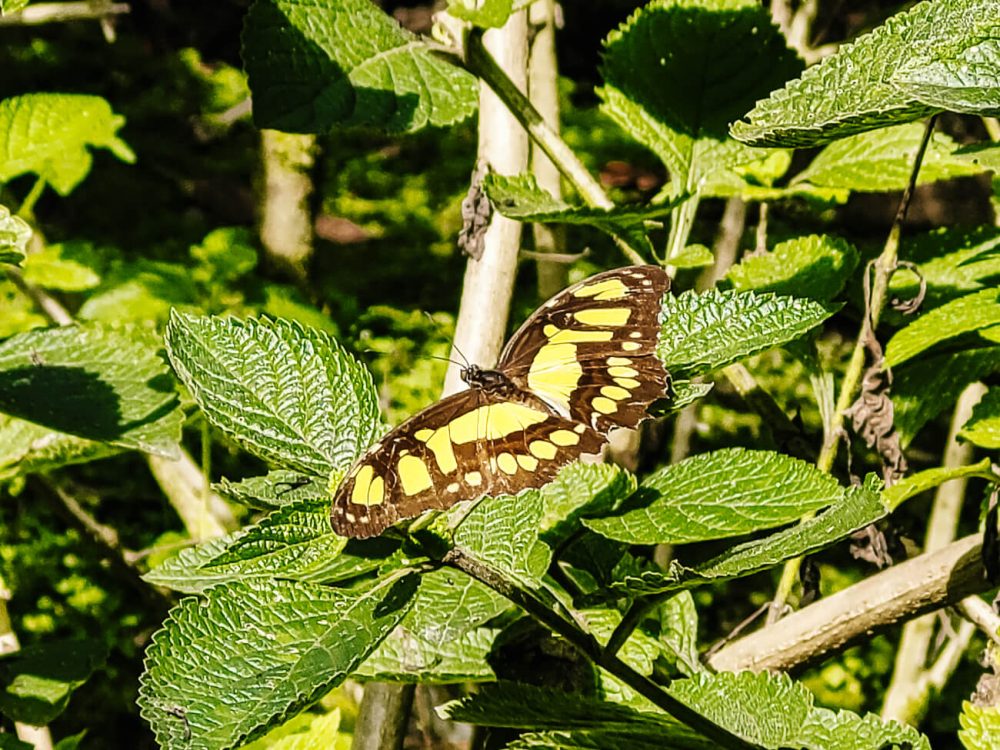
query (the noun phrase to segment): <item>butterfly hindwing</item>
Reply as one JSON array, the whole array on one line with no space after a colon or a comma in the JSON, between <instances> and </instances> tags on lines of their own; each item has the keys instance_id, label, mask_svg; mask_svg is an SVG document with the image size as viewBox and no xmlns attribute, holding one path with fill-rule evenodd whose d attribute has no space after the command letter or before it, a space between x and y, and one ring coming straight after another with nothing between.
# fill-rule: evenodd
<instances>
[{"instance_id":1,"label":"butterfly hindwing","mask_svg":"<svg viewBox=\"0 0 1000 750\"><path fill-rule=\"evenodd\" d=\"M604 433L615 427L634 427L647 416L647 405L665 395L669 377L655 354L660 326L659 316L662 299L669 287L669 276L658 266L633 266L604 272L563 290L537 310L513 336L501 356L498 368L520 387L545 400L557 410Z\"/></svg>"},{"instance_id":2,"label":"butterfly hindwing","mask_svg":"<svg viewBox=\"0 0 1000 750\"><path fill-rule=\"evenodd\" d=\"M526 395L514 401L474 388L442 399L390 432L366 452L341 483L334 496L331 519L335 533L359 538L375 535L398 520L418 515L426 510L447 508L459 501L477 499L485 495L512 494L550 482L560 468L585 453L599 454L605 438L585 424L575 423L551 412L544 404Z\"/></svg>"}]
</instances>

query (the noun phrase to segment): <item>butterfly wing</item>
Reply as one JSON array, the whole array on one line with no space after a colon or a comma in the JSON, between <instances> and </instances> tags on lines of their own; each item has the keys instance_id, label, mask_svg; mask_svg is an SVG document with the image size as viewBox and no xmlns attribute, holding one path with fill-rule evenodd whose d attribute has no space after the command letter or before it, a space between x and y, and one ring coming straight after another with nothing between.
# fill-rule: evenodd
<instances>
[{"instance_id":1,"label":"butterfly wing","mask_svg":"<svg viewBox=\"0 0 1000 750\"><path fill-rule=\"evenodd\" d=\"M429 509L444 509L461 500L473 500L486 495L515 494L528 487L538 487L551 480L561 467L586 453L599 453L605 441L603 437L587 425L573 422L552 412L544 404L526 394L512 400L475 387L440 400L388 433L358 460L335 491L330 520L335 533L351 537L371 537L399 520L415 516Z\"/></svg>"},{"instance_id":2,"label":"butterfly wing","mask_svg":"<svg viewBox=\"0 0 1000 750\"><path fill-rule=\"evenodd\" d=\"M624 267L596 275L565 289L540 307L515 333L501 355L498 368L519 387L539 397L561 413L604 433L615 427L634 427L646 417L649 404L665 395L670 377L654 353L659 335L661 300L669 288L669 278L661 267L648 265Z\"/></svg>"}]
</instances>

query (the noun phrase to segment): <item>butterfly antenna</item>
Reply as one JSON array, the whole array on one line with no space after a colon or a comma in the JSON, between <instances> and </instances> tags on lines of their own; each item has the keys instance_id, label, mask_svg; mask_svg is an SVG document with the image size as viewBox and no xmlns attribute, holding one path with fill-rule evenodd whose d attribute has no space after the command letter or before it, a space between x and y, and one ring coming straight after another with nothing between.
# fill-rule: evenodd
<instances>
[{"instance_id":1,"label":"butterfly antenna","mask_svg":"<svg viewBox=\"0 0 1000 750\"><path fill-rule=\"evenodd\" d=\"M462 363L448 357L444 357L436 355L427 355L431 358L447 362L456 366L461 367L464 365Z\"/></svg>"},{"instance_id":2,"label":"butterfly antenna","mask_svg":"<svg viewBox=\"0 0 1000 750\"><path fill-rule=\"evenodd\" d=\"M459 347L455 341L453 341L452 345L454 349L461 357L464 363L463 367L468 368L471 364L466 356Z\"/></svg>"}]
</instances>

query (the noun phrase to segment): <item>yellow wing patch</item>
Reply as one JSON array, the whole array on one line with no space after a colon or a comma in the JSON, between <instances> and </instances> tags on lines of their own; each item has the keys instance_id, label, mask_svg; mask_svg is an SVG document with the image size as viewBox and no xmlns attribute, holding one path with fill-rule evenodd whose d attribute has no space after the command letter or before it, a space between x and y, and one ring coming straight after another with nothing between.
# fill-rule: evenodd
<instances>
[{"instance_id":1,"label":"yellow wing patch","mask_svg":"<svg viewBox=\"0 0 1000 750\"><path fill-rule=\"evenodd\" d=\"M620 279L613 278L590 284L585 285L573 292L573 296L578 297L592 297L596 300L601 301L619 299L625 297L628 293L628 289Z\"/></svg>"},{"instance_id":2,"label":"yellow wing patch","mask_svg":"<svg viewBox=\"0 0 1000 750\"><path fill-rule=\"evenodd\" d=\"M572 314L575 320L585 325L619 327L626 325L631 315L632 311L627 308L596 308L592 309L578 311Z\"/></svg>"},{"instance_id":3,"label":"yellow wing patch","mask_svg":"<svg viewBox=\"0 0 1000 750\"><path fill-rule=\"evenodd\" d=\"M398 460L396 469L405 495L412 496L418 494L433 487L433 483L426 465L421 459L413 455L405 455Z\"/></svg>"},{"instance_id":4,"label":"yellow wing patch","mask_svg":"<svg viewBox=\"0 0 1000 750\"><path fill-rule=\"evenodd\" d=\"M384 502L384 479L380 476L375 476L373 467L367 464L360 467L355 476L354 485L351 496L351 503L368 506L378 505Z\"/></svg>"}]
</instances>

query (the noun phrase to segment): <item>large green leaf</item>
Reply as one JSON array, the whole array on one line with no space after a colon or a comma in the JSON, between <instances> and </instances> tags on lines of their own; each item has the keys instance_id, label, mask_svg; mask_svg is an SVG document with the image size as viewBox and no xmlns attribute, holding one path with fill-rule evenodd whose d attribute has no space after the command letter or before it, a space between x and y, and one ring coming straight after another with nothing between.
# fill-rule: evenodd
<instances>
[{"instance_id":1,"label":"large green leaf","mask_svg":"<svg viewBox=\"0 0 1000 750\"><path fill-rule=\"evenodd\" d=\"M583 515L604 515L610 512L635 491L637 486L635 477L628 471L614 464L598 464L577 462L569 465L561 470L554 481L543 487L541 491L545 506L541 527L545 530L543 537L549 545L554 545L578 528L578 519Z\"/></svg>"},{"instance_id":2,"label":"large green leaf","mask_svg":"<svg viewBox=\"0 0 1000 750\"><path fill-rule=\"evenodd\" d=\"M0 478L41 472L71 464L82 463L120 453L123 448L61 432L32 422L0 414Z\"/></svg>"},{"instance_id":3,"label":"large green leaf","mask_svg":"<svg viewBox=\"0 0 1000 750\"><path fill-rule=\"evenodd\" d=\"M895 425L904 448L926 423L953 405L966 386L993 372L1000 370L1000 347L993 346L915 359L892 371L894 376L891 394L895 409Z\"/></svg>"},{"instance_id":4,"label":"large green leaf","mask_svg":"<svg viewBox=\"0 0 1000 750\"><path fill-rule=\"evenodd\" d=\"M49 245L39 252L30 254L24 262L24 277L27 282L44 288L70 292L77 292L92 289L100 283L101 277L94 268L96 259L90 245L86 243L62 243Z\"/></svg>"},{"instance_id":5,"label":"large green leaf","mask_svg":"<svg viewBox=\"0 0 1000 750\"><path fill-rule=\"evenodd\" d=\"M793 185L808 183L818 187L860 192L901 191L907 186L924 133L924 126L920 123L908 123L860 134L837 141L824 148L802 172L798 173L792 181ZM942 133L935 133L925 150L918 178L918 185L980 173L982 168L969 160L953 155L957 147L950 137Z\"/></svg>"},{"instance_id":6,"label":"large green leaf","mask_svg":"<svg viewBox=\"0 0 1000 750\"><path fill-rule=\"evenodd\" d=\"M146 652L146 670L140 682L139 703L143 717L149 722L161 747L168 749L217 750L235 747L264 733L270 726L302 710L341 682L376 648L408 611L418 580L414 574L381 581L368 588L348 591L299 582L270 580L226 584L209 590L207 599L187 598L172 613Z\"/></svg>"},{"instance_id":7,"label":"large green leaf","mask_svg":"<svg viewBox=\"0 0 1000 750\"><path fill-rule=\"evenodd\" d=\"M830 316L832 310L812 300L747 292L710 290L701 294L686 292L676 297L667 295L662 306L662 323L657 353L670 374L682 378L716 369L764 350L785 344L801 336Z\"/></svg>"},{"instance_id":8,"label":"large green leaf","mask_svg":"<svg viewBox=\"0 0 1000 750\"><path fill-rule=\"evenodd\" d=\"M488 628L479 628L465 633L460 637L432 646L412 634L403 624L395 629L351 676L355 679L362 679L425 684L450 684L474 682L491 683L497 679L487 660L499 631Z\"/></svg>"},{"instance_id":9,"label":"large green leaf","mask_svg":"<svg viewBox=\"0 0 1000 750\"><path fill-rule=\"evenodd\" d=\"M96 326L69 326L60 328L31 331L13 336L0 344L0 411L61 432L126 448L135 449L176 458L183 416L179 409L173 381L165 364L154 349L136 337Z\"/></svg>"},{"instance_id":10,"label":"large green leaf","mask_svg":"<svg viewBox=\"0 0 1000 750\"><path fill-rule=\"evenodd\" d=\"M914 496L952 480L966 477L991 475L991 461L987 458L977 463L953 467L944 466L927 469L907 476L884 490L883 495L886 504L891 511L897 508L900 504Z\"/></svg>"},{"instance_id":11,"label":"large green leaf","mask_svg":"<svg viewBox=\"0 0 1000 750\"><path fill-rule=\"evenodd\" d=\"M992 706L978 706L964 700L959 718L961 729L958 734L959 739L966 750L990 750L994 747L996 738L1000 735L1000 707Z\"/></svg>"},{"instance_id":12,"label":"large green leaf","mask_svg":"<svg viewBox=\"0 0 1000 750\"><path fill-rule=\"evenodd\" d=\"M715 539L749 533L791 522L810 512L830 505L842 498L844 490L834 478L803 461L776 453L733 448L698 455L660 470L643 480L634 498L638 507L612 517L583 520L586 526L607 537L632 544L682 543Z\"/></svg>"},{"instance_id":13,"label":"large green leaf","mask_svg":"<svg viewBox=\"0 0 1000 750\"><path fill-rule=\"evenodd\" d=\"M925 313L893 336L885 349L885 366L892 367L904 362L934 345L961 334L972 332L1000 324L1000 292L995 287L961 297Z\"/></svg>"},{"instance_id":14,"label":"large green leaf","mask_svg":"<svg viewBox=\"0 0 1000 750\"><path fill-rule=\"evenodd\" d=\"M32 231L29 225L21 218L11 214L6 206L0 205L0 263L19 264L24 258L27 245L32 235Z\"/></svg>"},{"instance_id":15,"label":"large green leaf","mask_svg":"<svg viewBox=\"0 0 1000 750\"><path fill-rule=\"evenodd\" d=\"M259 127L296 132L324 133L341 126L375 127L392 132L413 132L429 125L444 126L463 120L476 111L478 91L475 77L432 53L430 47L368 0L255 0L246 17L243 36L243 56L254 101L254 118Z\"/></svg>"},{"instance_id":16,"label":"large green leaf","mask_svg":"<svg viewBox=\"0 0 1000 750\"><path fill-rule=\"evenodd\" d=\"M480 502L455 531L454 543L480 561L509 576L531 585L535 584L547 570L552 551L538 538L544 506L540 492L532 489L513 496L487 497Z\"/></svg>"},{"instance_id":17,"label":"large green leaf","mask_svg":"<svg viewBox=\"0 0 1000 750\"><path fill-rule=\"evenodd\" d=\"M326 581L328 567L337 565L335 559L345 546L347 540L334 534L329 523L329 499L321 498L301 501L284 506L258 523L223 537L215 538L183 551L149 571L144 577L148 582L188 593L197 593L216 584L251 579L281 578L294 580L320 582Z\"/></svg>"},{"instance_id":18,"label":"large green leaf","mask_svg":"<svg viewBox=\"0 0 1000 750\"><path fill-rule=\"evenodd\" d=\"M23 174L32 173L43 179L62 195L68 194L82 181L89 171L92 160L89 148L106 148L123 161L132 163L136 156L116 132L125 124L122 116L114 114L109 103L101 97L80 95L35 93L14 97L0 101L0 184Z\"/></svg>"},{"instance_id":19,"label":"large green leaf","mask_svg":"<svg viewBox=\"0 0 1000 750\"><path fill-rule=\"evenodd\" d=\"M26 648L0 657L0 712L10 720L37 726L47 725L65 710L74 690L78 689L106 659L107 652L102 642L76 639L50 642Z\"/></svg>"},{"instance_id":20,"label":"large green leaf","mask_svg":"<svg viewBox=\"0 0 1000 750\"><path fill-rule=\"evenodd\" d=\"M887 20L884 24L806 70L801 76L761 102L730 130L735 138L753 145L791 146L810 147L855 134L921 118L939 108L925 103L895 79L898 72L917 60L954 50L964 39L975 38L980 30L995 23L995 0L927 0Z\"/></svg>"},{"instance_id":21,"label":"large green leaf","mask_svg":"<svg viewBox=\"0 0 1000 750\"><path fill-rule=\"evenodd\" d=\"M459 571L448 569L440 569L423 575L420 590L416 596L413 607L400 625L426 652L441 651L449 644L459 642L466 634L484 624L511 606L508 601L481 583Z\"/></svg>"},{"instance_id":22,"label":"large green leaf","mask_svg":"<svg viewBox=\"0 0 1000 750\"><path fill-rule=\"evenodd\" d=\"M326 334L285 321L224 319L173 312L165 336L172 364L210 420L253 452L280 465L318 476L328 476L334 469L344 469L383 432L375 390L369 372Z\"/></svg>"},{"instance_id":23,"label":"large green leaf","mask_svg":"<svg viewBox=\"0 0 1000 750\"><path fill-rule=\"evenodd\" d=\"M631 135L660 156L671 174L673 193L700 192L707 181L720 181L715 175L761 159L768 155L729 140L727 127L758 99L799 72L802 67L760 4L751 0L656 0L641 8L606 40L602 69L605 85L599 92L603 100L603 110Z\"/></svg>"},{"instance_id":24,"label":"large green leaf","mask_svg":"<svg viewBox=\"0 0 1000 750\"><path fill-rule=\"evenodd\" d=\"M771 292L781 295L793 295L823 302L834 299L859 262L859 253L853 245L841 238L825 235L809 235L780 242L768 253L747 256L739 263L731 267L726 277L736 290L742 291Z\"/></svg>"},{"instance_id":25,"label":"large green leaf","mask_svg":"<svg viewBox=\"0 0 1000 750\"><path fill-rule=\"evenodd\" d=\"M962 427L959 434L960 438L980 447L988 449L995 449L1000 448L1000 388L992 387L974 408L971 417Z\"/></svg>"},{"instance_id":26,"label":"large green leaf","mask_svg":"<svg viewBox=\"0 0 1000 750\"><path fill-rule=\"evenodd\" d=\"M262 476L252 477L235 483L224 478L219 482L212 485L213 490L239 503L262 510L273 510L304 499L329 498L329 486L333 482L292 471L279 469Z\"/></svg>"}]
</instances>

